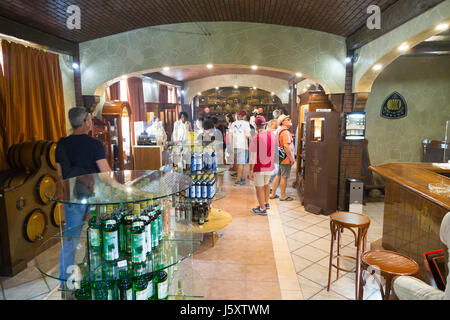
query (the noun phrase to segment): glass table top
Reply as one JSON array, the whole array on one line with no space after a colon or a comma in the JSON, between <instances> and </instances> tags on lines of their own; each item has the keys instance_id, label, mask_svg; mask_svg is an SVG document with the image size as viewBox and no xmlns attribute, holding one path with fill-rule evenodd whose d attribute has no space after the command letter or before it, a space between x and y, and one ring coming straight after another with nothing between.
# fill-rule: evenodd
<instances>
[{"instance_id":1,"label":"glass table top","mask_svg":"<svg viewBox=\"0 0 450 320\"><path fill-rule=\"evenodd\" d=\"M175 223L171 233L165 237L151 253L147 254L146 261L139 264L132 263L130 254L120 251L119 258L112 262L103 258L101 246L97 249L88 245L87 237L88 223L62 231L46 241L40 246L35 255L35 263L38 270L44 275L65 283L69 281L71 283L87 279L91 281L118 280L119 271L125 270L129 274L134 275L154 272L170 268L180 263L193 254L201 244L203 238L202 234L185 233L186 224Z\"/></svg>"},{"instance_id":2,"label":"glass table top","mask_svg":"<svg viewBox=\"0 0 450 320\"><path fill-rule=\"evenodd\" d=\"M158 199L173 195L188 189L192 182L191 178L185 175L174 172L163 172L156 170L124 170L90 174L64 180L50 186L44 191L45 196L51 201L74 204L103 205L145 201Z\"/></svg>"}]
</instances>

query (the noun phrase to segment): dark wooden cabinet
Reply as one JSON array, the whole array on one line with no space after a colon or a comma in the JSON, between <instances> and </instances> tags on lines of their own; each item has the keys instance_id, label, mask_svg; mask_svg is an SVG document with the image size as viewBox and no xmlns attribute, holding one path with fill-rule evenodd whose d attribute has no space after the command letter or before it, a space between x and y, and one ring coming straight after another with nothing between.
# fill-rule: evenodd
<instances>
[{"instance_id":1,"label":"dark wooden cabinet","mask_svg":"<svg viewBox=\"0 0 450 320\"><path fill-rule=\"evenodd\" d=\"M331 214L337 210L338 167L339 163L339 113L335 112L307 112L305 118L305 127L306 139L305 143L304 192L304 206L306 211L317 214Z\"/></svg>"}]
</instances>

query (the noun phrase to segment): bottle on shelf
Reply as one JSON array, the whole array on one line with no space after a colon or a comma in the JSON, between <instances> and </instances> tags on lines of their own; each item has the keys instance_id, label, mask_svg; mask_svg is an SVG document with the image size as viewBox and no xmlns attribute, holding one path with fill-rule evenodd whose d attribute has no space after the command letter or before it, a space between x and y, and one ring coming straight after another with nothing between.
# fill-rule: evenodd
<instances>
[{"instance_id":1,"label":"bottle on shelf","mask_svg":"<svg viewBox=\"0 0 450 320\"><path fill-rule=\"evenodd\" d=\"M131 235L132 253L131 257L132 259L132 263L141 263L145 262L147 252L145 240L146 235L145 231L144 222L141 220L134 220L132 224L131 231Z\"/></svg>"},{"instance_id":2,"label":"bottle on shelf","mask_svg":"<svg viewBox=\"0 0 450 320\"><path fill-rule=\"evenodd\" d=\"M145 274L142 275L136 276L135 276L133 280L133 288L134 300L148 300L148 282L145 276Z\"/></svg>"},{"instance_id":3,"label":"bottle on shelf","mask_svg":"<svg viewBox=\"0 0 450 320\"><path fill-rule=\"evenodd\" d=\"M106 220L104 220L103 229L102 234L103 232L103 256L105 261L116 261L119 257L119 245L118 224L116 220L111 217L109 220L106 216Z\"/></svg>"},{"instance_id":4,"label":"bottle on shelf","mask_svg":"<svg viewBox=\"0 0 450 320\"><path fill-rule=\"evenodd\" d=\"M157 272L156 273L155 279L156 285L156 299L159 300L167 300L168 298L168 277L167 272L163 271L159 271Z\"/></svg>"},{"instance_id":5,"label":"bottle on shelf","mask_svg":"<svg viewBox=\"0 0 450 320\"><path fill-rule=\"evenodd\" d=\"M91 213L91 217L88 224L89 228L88 234L89 244L91 249L98 248L102 247L101 246L102 234L102 228L101 223L98 218L95 212L95 206L94 209Z\"/></svg>"},{"instance_id":6,"label":"bottle on shelf","mask_svg":"<svg viewBox=\"0 0 450 320\"><path fill-rule=\"evenodd\" d=\"M133 300L133 290L132 281L130 281L129 276L126 272L121 272L119 276L118 286L119 290L119 299L122 300Z\"/></svg>"},{"instance_id":7,"label":"bottle on shelf","mask_svg":"<svg viewBox=\"0 0 450 320\"><path fill-rule=\"evenodd\" d=\"M182 288L182 281L183 280L179 279L177 284L178 284L177 292L176 295L175 300L185 300L185 296L184 292Z\"/></svg>"}]
</instances>

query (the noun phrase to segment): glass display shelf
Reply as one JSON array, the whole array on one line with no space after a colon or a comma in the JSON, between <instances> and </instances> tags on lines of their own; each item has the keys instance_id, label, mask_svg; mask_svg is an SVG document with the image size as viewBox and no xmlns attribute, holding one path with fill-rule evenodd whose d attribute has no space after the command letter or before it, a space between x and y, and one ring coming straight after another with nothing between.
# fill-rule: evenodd
<instances>
[{"instance_id":1,"label":"glass display shelf","mask_svg":"<svg viewBox=\"0 0 450 320\"><path fill-rule=\"evenodd\" d=\"M160 199L176 194L185 190L191 185L192 181L190 177L176 172L164 172L156 170L124 170L120 171L98 173L85 175L60 181L48 187L44 192L45 196L52 201L69 204L97 205L120 204Z\"/></svg>"}]
</instances>

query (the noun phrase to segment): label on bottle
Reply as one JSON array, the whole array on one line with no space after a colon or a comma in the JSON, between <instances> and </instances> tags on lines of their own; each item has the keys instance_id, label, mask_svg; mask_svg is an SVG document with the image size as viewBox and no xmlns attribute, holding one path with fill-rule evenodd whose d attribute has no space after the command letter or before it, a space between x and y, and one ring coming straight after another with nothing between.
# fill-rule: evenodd
<instances>
[{"instance_id":1,"label":"label on bottle","mask_svg":"<svg viewBox=\"0 0 450 320\"><path fill-rule=\"evenodd\" d=\"M110 261L112 261L118 259L119 255L118 246L118 232L116 231L109 232L105 231L103 232L104 238L104 252L105 260Z\"/></svg>"},{"instance_id":2,"label":"label on bottle","mask_svg":"<svg viewBox=\"0 0 450 320\"><path fill-rule=\"evenodd\" d=\"M146 241L146 245L147 253L151 253L152 251L152 240L151 227L151 223L150 223L145 226Z\"/></svg>"},{"instance_id":3,"label":"label on bottle","mask_svg":"<svg viewBox=\"0 0 450 320\"><path fill-rule=\"evenodd\" d=\"M90 228L89 230L89 234L91 247L97 247L101 245L100 241L101 239L101 230L98 228Z\"/></svg>"},{"instance_id":4,"label":"label on bottle","mask_svg":"<svg viewBox=\"0 0 450 320\"><path fill-rule=\"evenodd\" d=\"M127 260L122 260L117 263L118 268L126 268L127 266Z\"/></svg>"},{"instance_id":5,"label":"label on bottle","mask_svg":"<svg viewBox=\"0 0 450 320\"><path fill-rule=\"evenodd\" d=\"M196 198L201 198L201 186L202 185L198 184L196 186Z\"/></svg>"},{"instance_id":6,"label":"label on bottle","mask_svg":"<svg viewBox=\"0 0 450 320\"><path fill-rule=\"evenodd\" d=\"M158 216L157 222L158 220L158 237L160 241L162 240L163 236L163 229L162 216L160 213Z\"/></svg>"},{"instance_id":7,"label":"label on bottle","mask_svg":"<svg viewBox=\"0 0 450 320\"><path fill-rule=\"evenodd\" d=\"M139 215L140 213L140 204L138 203L134 203L133 207L133 211L135 215Z\"/></svg>"},{"instance_id":8,"label":"label on bottle","mask_svg":"<svg viewBox=\"0 0 450 320\"><path fill-rule=\"evenodd\" d=\"M114 300L114 296L113 293L114 293L113 289L108 289L107 292L107 300Z\"/></svg>"},{"instance_id":9,"label":"label on bottle","mask_svg":"<svg viewBox=\"0 0 450 320\"><path fill-rule=\"evenodd\" d=\"M205 184L204 185L203 183L202 188L201 196L204 200L207 196L207 185Z\"/></svg>"},{"instance_id":10,"label":"label on bottle","mask_svg":"<svg viewBox=\"0 0 450 320\"><path fill-rule=\"evenodd\" d=\"M126 291L126 300L133 300L133 289L131 288L127 290Z\"/></svg>"},{"instance_id":11,"label":"label on bottle","mask_svg":"<svg viewBox=\"0 0 450 320\"><path fill-rule=\"evenodd\" d=\"M132 237L132 262L135 263L139 263L145 261L146 257L145 238L145 232L141 232L143 233L136 234L132 234L131 239Z\"/></svg>"},{"instance_id":12,"label":"label on bottle","mask_svg":"<svg viewBox=\"0 0 450 320\"><path fill-rule=\"evenodd\" d=\"M196 196L196 194L195 185L191 185L189 190L190 192L189 197L191 198L195 198Z\"/></svg>"},{"instance_id":13,"label":"label on bottle","mask_svg":"<svg viewBox=\"0 0 450 320\"><path fill-rule=\"evenodd\" d=\"M158 229L157 224L157 220L152 220L151 223L151 232L152 246L153 248L157 247L159 238L158 237L157 231Z\"/></svg>"},{"instance_id":14,"label":"label on bottle","mask_svg":"<svg viewBox=\"0 0 450 320\"><path fill-rule=\"evenodd\" d=\"M149 282L148 280L147 289L147 299L149 299L153 296L154 292L153 287L153 280L152 278Z\"/></svg>"},{"instance_id":15,"label":"label on bottle","mask_svg":"<svg viewBox=\"0 0 450 320\"><path fill-rule=\"evenodd\" d=\"M168 294L168 283L166 279L164 282L158 283L158 298L159 300L167 298Z\"/></svg>"},{"instance_id":16,"label":"label on bottle","mask_svg":"<svg viewBox=\"0 0 450 320\"><path fill-rule=\"evenodd\" d=\"M136 300L147 300L148 298L148 288L144 288L146 289L140 291L136 291Z\"/></svg>"}]
</instances>

